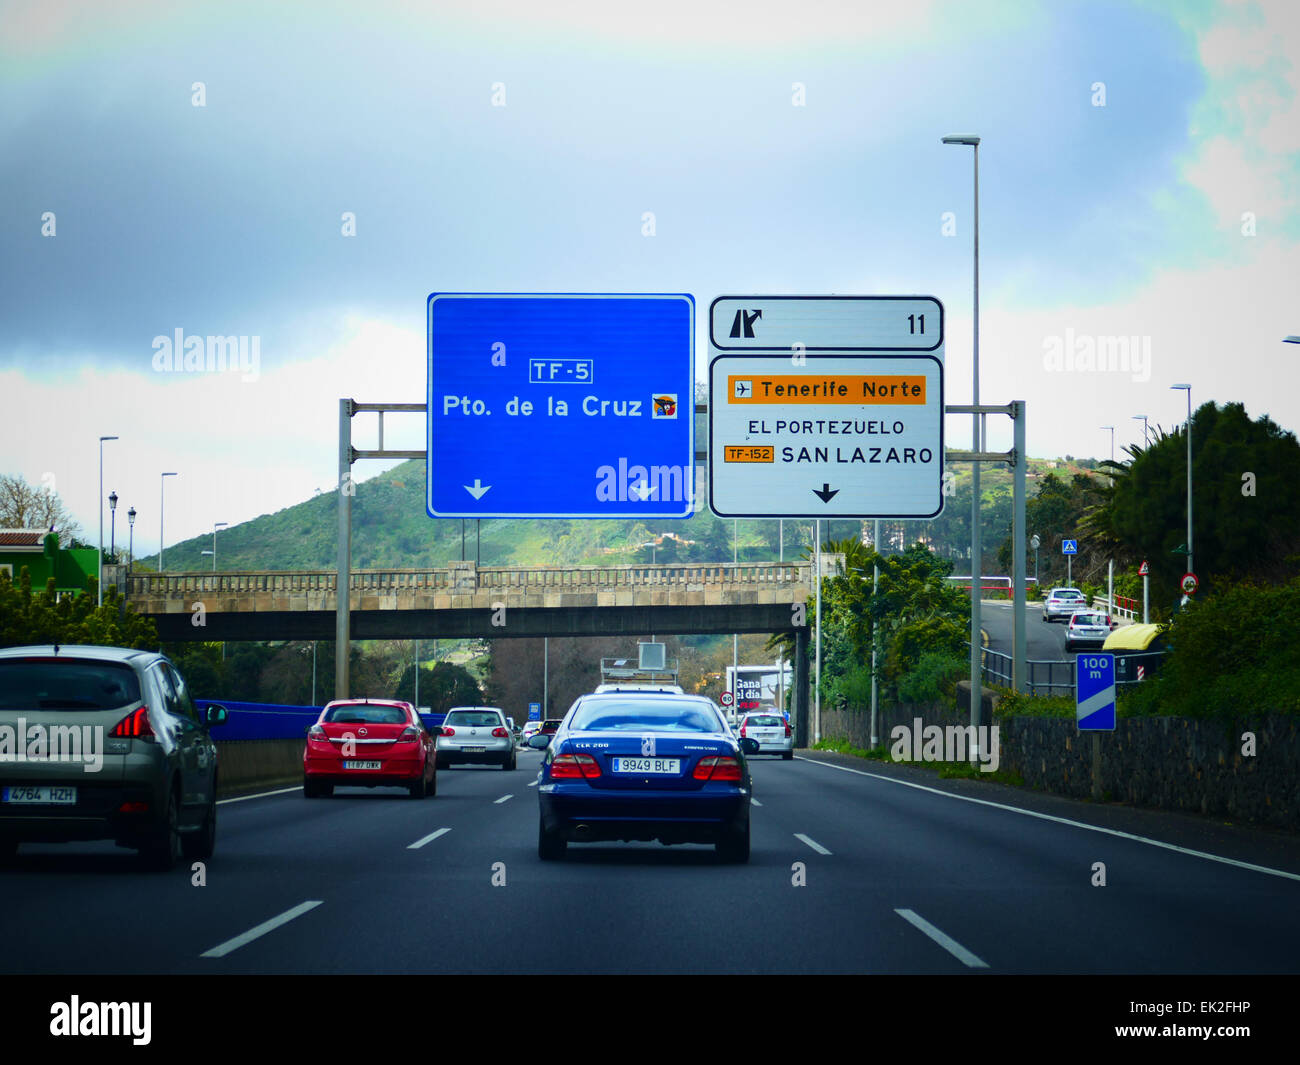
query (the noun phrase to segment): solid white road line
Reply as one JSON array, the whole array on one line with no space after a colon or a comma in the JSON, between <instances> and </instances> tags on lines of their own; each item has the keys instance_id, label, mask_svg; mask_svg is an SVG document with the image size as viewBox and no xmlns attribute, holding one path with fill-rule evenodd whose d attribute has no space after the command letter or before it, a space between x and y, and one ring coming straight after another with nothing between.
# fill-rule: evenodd
<instances>
[{"instance_id":1,"label":"solid white road line","mask_svg":"<svg viewBox=\"0 0 1300 1065\"><path fill-rule=\"evenodd\" d=\"M917 928L967 966L973 968L989 968L986 963L943 932L909 909L896 908L895 912Z\"/></svg>"},{"instance_id":2,"label":"solid white road line","mask_svg":"<svg viewBox=\"0 0 1300 1065\"><path fill-rule=\"evenodd\" d=\"M285 924L303 914L321 905L323 900L308 900L240 935L204 952L200 957L220 958Z\"/></svg>"},{"instance_id":3,"label":"solid white road line","mask_svg":"<svg viewBox=\"0 0 1300 1065\"><path fill-rule=\"evenodd\" d=\"M755 798L751 798L751 804L755 806L762 806L761 802Z\"/></svg>"},{"instance_id":4,"label":"solid white road line","mask_svg":"<svg viewBox=\"0 0 1300 1065\"><path fill-rule=\"evenodd\" d=\"M537 780L533 780L528 783L527 787L535 787L539 784Z\"/></svg>"},{"instance_id":5,"label":"solid white road line","mask_svg":"<svg viewBox=\"0 0 1300 1065\"><path fill-rule=\"evenodd\" d=\"M1300 881L1300 874L1258 865L1184 847L1122 831L1089 824L987 800L961 795L879 774L854 769L801 756L795 756L801 760L814 764L913 788L949 798L992 807L1031 817L1117 837L1232 866L1279 877Z\"/></svg>"},{"instance_id":6,"label":"solid white road line","mask_svg":"<svg viewBox=\"0 0 1300 1065\"><path fill-rule=\"evenodd\" d=\"M451 831L450 827L444 827L437 830L409 845L407 849L418 849L424 846L430 842Z\"/></svg>"},{"instance_id":7,"label":"solid white road line","mask_svg":"<svg viewBox=\"0 0 1300 1065\"><path fill-rule=\"evenodd\" d=\"M237 797L218 800L217 805L233 803L264 797L285 794L302 790L301 785L280 789Z\"/></svg>"},{"instance_id":8,"label":"solid white road line","mask_svg":"<svg viewBox=\"0 0 1300 1065\"><path fill-rule=\"evenodd\" d=\"M800 840L816 852L823 855L831 855L830 851L810 838L806 835L801 833L794 833L795 837Z\"/></svg>"},{"instance_id":9,"label":"solid white road line","mask_svg":"<svg viewBox=\"0 0 1300 1065\"><path fill-rule=\"evenodd\" d=\"M494 800L494 804L501 804L507 801L513 797L513 794L508 794L501 797L496 800Z\"/></svg>"}]
</instances>

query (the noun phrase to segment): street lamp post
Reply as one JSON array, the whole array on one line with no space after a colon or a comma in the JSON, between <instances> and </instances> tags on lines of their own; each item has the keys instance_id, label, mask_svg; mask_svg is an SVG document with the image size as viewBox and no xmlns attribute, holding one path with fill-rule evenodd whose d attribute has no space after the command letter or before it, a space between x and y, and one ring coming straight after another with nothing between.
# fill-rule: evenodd
<instances>
[{"instance_id":1,"label":"street lamp post","mask_svg":"<svg viewBox=\"0 0 1300 1065\"><path fill-rule=\"evenodd\" d=\"M1141 420L1143 423L1143 446L1146 447L1148 443L1148 416L1143 414L1141 415L1135 415L1131 416L1133 420Z\"/></svg>"},{"instance_id":2,"label":"street lamp post","mask_svg":"<svg viewBox=\"0 0 1300 1065\"><path fill-rule=\"evenodd\" d=\"M982 699L981 680L981 616L982 550L980 528L980 464L977 458L972 464L971 601L970 673L971 677L971 725L979 726ZM951 135L942 138L942 143L971 146L973 150L974 178L973 242L974 264L973 306L973 406L978 407L980 403L979 376L979 229L978 150L980 137L973 135ZM973 451L980 453L983 434L983 415L973 415ZM972 749L972 761L978 753Z\"/></svg>"},{"instance_id":3,"label":"street lamp post","mask_svg":"<svg viewBox=\"0 0 1300 1065\"><path fill-rule=\"evenodd\" d=\"M213 547L212 551L213 563L213 572L215 573L217 569L216 553L217 543L216 533L219 528L228 526L228 522L214 522L213 529Z\"/></svg>"},{"instance_id":4,"label":"street lamp post","mask_svg":"<svg viewBox=\"0 0 1300 1065\"><path fill-rule=\"evenodd\" d=\"M103 497L102 487L103 483L103 442L108 441L115 441L120 439L116 436L99 436L99 485L97 501L99 516L98 564L97 571L97 605L102 605L103 577L102 521Z\"/></svg>"},{"instance_id":5,"label":"street lamp post","mask_svg":"<svg viewBox=\"0 0 1300 1065\"><path fill-rule=\"evenodd\" d=\"M1114 463L1114 426L1106 425L1099 428L1110 431L1110 461ZM1108 482L1112 487L1114 483L1113 476L1108 476Z\"/></svg>"},{"instance_id":6,"label":"street lamp post","mask_svg":"<svg viewBox=\"0 0 1300 1065\"><path fill-rule=\"evenodd\" d=\"M177 476L176 472L172 471L170 472L163 472L161 476L160 499L160 537L159 560L159 572L163 572L164 566L163 561L164 557L163 553L164 549L164 516L165 494L165 478L169 476Z\"/></svg>"},{"instance_id":7,"label":"street lamp post","mask_svg":"<svg viewBox=\"0 0 1300 1065\"><path fill-rule=\"evenodd\" d=\"M114 490L109 496L110 514L110 550L109 554L114 560L115 565L117 561L115 551L115 512L119 497Z\"/></svg>"},{"instance_id":8,"label":"street lamp post","mask_svg":"<svg viewBox=\"0 0 1300 1065\"><path fill-rule=\"evenodd\" d=\"M129 510L127 514L129 529L128 570L128 576L129 578L133 570L133 530L137 514L136 510L133 505Z\"/></svg>"},{"instance_id":9,"label":"street lamp post","mask_svg":"<svg viewBox=\"0 0 1300 1065\"><path fill-rule=\"evenodd\" d=\"M1187 572L1195 573L1193 558L1193 502L1192 479L1192 413L1190 393L1191 383L1180 383L1172 385L1170 389L1186 391L1188 416L1186 429L1187 437Z\"/></svg>"}]
</instances>

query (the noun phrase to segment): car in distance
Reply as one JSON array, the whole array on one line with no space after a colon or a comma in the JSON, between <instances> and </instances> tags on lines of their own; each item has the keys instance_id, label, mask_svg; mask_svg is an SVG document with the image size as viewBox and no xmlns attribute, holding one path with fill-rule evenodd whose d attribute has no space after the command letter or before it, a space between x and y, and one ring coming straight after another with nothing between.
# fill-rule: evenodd
<instances>
[{"instance_id":1,"label":"car in distance","mask_svg":"<svg viewBox=\"0 0 1300 1065\"><path fill-rule=\"evenodd\" d=\"M1066 633L1065 650L1071 651L1080 646L1103 647L1114 626L1110 616L1098 611L1088 610L1075 612L1069 619Z\"/></svg>"},{"instance_id":2,"label":"car in distance","mask_svg":"<svg viewBox=\"0 0 1300 1065\"><path fill-rule=\"evenodd\" d=\"M317 722L309 728L304 753L304 798L312 799L331 796L336 786L405 787L412 798L419 799L437 794L435 743L412 704L396 700L348 699L331 701L322 710Z\"/></svg>"},{"instance_id":3,"label":"car in distance","mask_svg":"<svg viewBox=\"0 0 1300 1065\"><path fill-rule=\"evenodd\" d=\"M514 770L516 766L515 742L502 710L494 707L461 707L449 709L437 740L437 760L440 767L458 764L495 764L506 770Z\"/></svg>"},{"instance_id":4,"label":"car in distance","mask_svg":"<svg viewBox=\"0 0 1300 1065\"><path fill-rule=\"evenodd\" d=\"M663 682L638 682L626 681L624 682L606 682L597 686L594 693L601 694L612 692L657 692L671 694L684 694L683 690L678 684Z\"/></svg>"},{"instance_id":5,"label":"car in distance","mask_svg":"<svg viewBox=\"0 0 1300 1065\"><path fill-rule=\"evenodd\" d=\"M782 715L773 712L769 713L747 713L740 723L738 734L742 739L747 737L755 740L759 745L757 753L764 754L780 754L784 760L791 760L793 756L793 743L791 727Z\"/></svg>"},{"instance_id":6,"label":"car in distance","mask_svg":"<svg viewBox=\"0 0 1300 1065\"><path fill-rule=\"evenodd\" d=\"M1086 607L1086 597L1080 589L1066 587L1058 587L1050 590L1044 605L1043 621L1048 623L1058 620L1067 621L1076 612Z\"/></svg>"},{"instance_id":7,"label":"car in distance","mask_svg":"<svg viewBox=\"0 0 1300 1065\"><path fill-rule=\"evenodd\" d=\"M117 647L42 645L0 649L0 725L28 735L23 761L0 755L0 860L12 857L20 843L112 839L120 846L137 849L150 867L167 871L181 859L206 860L214 853L216 835L218 755L208 729L226 722L227 709L211 703L200 713L181 674L165 655ZM39 725L47 738L43 757L32 759L31 736Z\"/></svg>"},{"instance_id":8,"label":"car in distance","mask_svg":"<svg viewBox=\"0 0 1300 1065\"><path fill-rule=\"evenodd\" d=\"M538 853L542 861L562 858L569 843L658 840L664 844L713 843L722 861L745 862L749 859L751 778L741 742L728 730L717 708L707 697L614 692L579 696L554 736L535 735L528 744L545 750L538 786L539 808Z\"/></svg>"},{"instance_id":9,"label":"car in distance","mask_svg":"<svg viewBox=\"0 0 1300 1065\"><path fill-rule=\"evenodd\" d=\"M528 740L540 730L542 726L542 721L538 720L529 720L524 724L519 737L519 743L522 745L527 745Z\"/></svg>"}]
</instances>

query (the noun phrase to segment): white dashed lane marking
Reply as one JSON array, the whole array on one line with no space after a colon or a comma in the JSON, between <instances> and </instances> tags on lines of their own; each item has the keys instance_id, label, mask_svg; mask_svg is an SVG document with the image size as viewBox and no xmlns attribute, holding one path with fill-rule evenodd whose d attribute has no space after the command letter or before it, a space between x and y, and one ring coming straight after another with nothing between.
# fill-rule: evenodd
<instances>
[{"instance_id":1,"label":"white dashed lane marking","mask_svg":"<svg viewBox=\"0 0 1300 1065\"><path fill-rule=\"evenodd\" d=\"M419 849L434 840L451 831L450 827L444 827L437 830L409 845L407 849Z\"/></svg>"}]
</instances>

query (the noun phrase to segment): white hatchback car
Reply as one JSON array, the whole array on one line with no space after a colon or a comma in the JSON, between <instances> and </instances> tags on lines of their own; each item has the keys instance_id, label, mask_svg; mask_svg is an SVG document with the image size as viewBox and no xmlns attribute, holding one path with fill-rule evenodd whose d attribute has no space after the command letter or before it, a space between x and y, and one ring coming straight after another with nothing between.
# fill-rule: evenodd
<instances>
[{"instance_id":1,"label":"white hatchback car","mask_svg":"<svg viewBox=\"0 0 1300 1065\"><path fill-rule=\"evenodd\" d=\"M1049 623L1057 620L1068 621L1073 614L1086 608L1087 602L1085 594L1077 588L1065 587L1057 587L1050 590L1044 604L1043 620Z\"/></svg>"},{"instance_id":2,"label":"white hatchback car","mask_svg":"<svg viewBox=\"0 0 1300 1065\"><path fill-rule=\"evenodd\" d=\"M757 742L759 746L758 754L780 754L784 760L791 760L793 756L793 741L791 727L781 714L775 713L751 713L744 714L737 732L742 739L749 738Z\"/></svg>"},{"instance_id":3,"label":"white hatchback car","mask_svg":"<svg viewBox=\"0 0 1300 1065\"><path fill-rule=\"evenodd\" d=\"M514 770L516 766L515 740L502 710L494 707L457 707L448 711L437 739L437 764L439 768L457 764L495 764L506 770Z\"/></svg>"}]
</instances>

